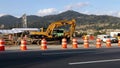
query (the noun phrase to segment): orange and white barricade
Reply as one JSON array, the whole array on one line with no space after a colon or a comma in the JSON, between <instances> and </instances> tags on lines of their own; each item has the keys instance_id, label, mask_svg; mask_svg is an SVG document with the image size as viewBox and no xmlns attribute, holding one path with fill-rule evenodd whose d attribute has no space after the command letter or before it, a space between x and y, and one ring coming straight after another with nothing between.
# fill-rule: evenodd
<instances>
[{"instance_id":1,"label":"orange and white barricade","mask_svg":"<svg viewBox=\"0 0 120 68\"><path fill-rule=\"evenodd\" d=\"M27 50L27 48L26 44L27 44L26 40L22 39L21 42L20 48L22 52L23 51Z\"/></svg>"},{"instance_id":2,"label":"orange and white barricade","mask_svg":"<svg viewBox=\"0 0 120 68\"><path fill-rule=\"evenodd\" d=\"M5 45L4 47L5 41L2 39L0 39L0 51L5 51Z\"/></svg>"},{"instance_id":3,"label":"orange and white barricade","mask_svg":"<svg viewBox=\"0 0 120 68\"><path fill-rule=\"evenodd\" d=\"M108 39L106 41L106 46L107 48L111 48L111 41L112 40Z\"/></svg>"},{"instance_id":4,"label":"orange and white barricade","mask_svg":"<svg viewBox=\"0 0 120 68\"><path fill-rule=\"evenodd\" d=\"M72 48L78 48L78 43L76 38L73 38L72 43Z\"/></svg>"},{"instance_id":5,"label":"orange and white barricade","mask_svg":"<svg viewBox=\"0 0 120 68\"><path fill-rule=\"evenodd\" d=\"M62 48L67 48L67 42L66 38L63 38L62 41Z\"/></svg>"},{"instance_id":6,"label":"orange and white barricade","mask_svg":"<svg viewBox=\"0 0 120 68\"><path fill-rule=\"evenodd\" d=\"M84 48L89 48L89 42L87 38L85 38L84 41Z\"/></svg>"},{"instance_id":7,"label":"orange and white barricade","mask_svg":"<svg viewBox=\"0 0 120 68\"><path fill-rule=\"evenodd\" d=\"M96 40L96 48L101 48L101 40L102 39L98 38Z\"/></svg>"},{"instance_id":8,"label":"orange and white barricade","mask_svg":"<svg viewBox=\"0 0 120 68\"><path fill-rule=\"evenodd\" d=\"M47 48L47 43L46 39L42 39L41 42L41 48L42 50L46 50Z\"/></svg>"},{"instance_id":9,"label":"orange and white barricade","mask_svg":"<svg viewBox=\"0 0 120 68\"><path fill-rule=\"evenodd\" d=\"M120 48L120 39L118 39L118 45Z\"/></svg>"}]
</instances>

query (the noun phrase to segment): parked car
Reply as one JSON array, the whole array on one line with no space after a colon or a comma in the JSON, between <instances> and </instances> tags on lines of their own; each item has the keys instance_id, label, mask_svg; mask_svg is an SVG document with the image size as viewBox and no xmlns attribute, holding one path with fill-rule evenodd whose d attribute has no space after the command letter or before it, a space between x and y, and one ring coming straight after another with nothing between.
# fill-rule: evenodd
<instances>
[{"instance_id":1,"label":"parked car","mask_svg":"<svg viewBox=\"0 0 120 68\"><path fill-rule=\"evenodd\" d=\"M107 39L110 39L112 43L117 43L119 41L117 39L109 35L98 35L97 38L99 38L104 42L106 42Z\"/></svg>"}]
</instances>

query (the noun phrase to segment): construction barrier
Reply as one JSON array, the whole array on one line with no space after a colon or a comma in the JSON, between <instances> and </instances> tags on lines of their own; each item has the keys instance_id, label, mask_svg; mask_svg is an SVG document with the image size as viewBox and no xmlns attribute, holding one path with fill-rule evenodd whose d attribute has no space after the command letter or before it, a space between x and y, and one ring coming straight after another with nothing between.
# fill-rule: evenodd
<instances>
[{"instance_id":1,"label":"construction barrier","mask_svg":"<svg viewBox=\"0 0 120 68\"><path fill-rule=\"evenodd\" d=\"M98 38L96 40L96 48L101 48L101 40L102 39Z\"/></svg>"},{"instance_id":2,"label":"construction barrier","mask_svg":"<svg viewBox=\"0 0 120 68\"><path fill-rule=\"evenodd\" d=\"M84 41L84 48L89 48L89 42L87 38L85 38Z\"/></svg>"},{"instance_id":3,"label":"construction barrier","mask_svg":"<svg viewBox=\"0 0 120 68\"><path fill-rule=\"evenodd\" d=\"M5 46L4 45L5 43L3 39L0 39L0 51L5 51Z\"/></svg>"},{"instance_id":4,"label":"construction barrier","mask_svg":"<svg viewBox=\"0 0 120 68\"><path fill-rule=\"evenodd\" d=\"M92 34L89 38L90 40L94 40L94 36Z\"/></svg>"},{"instance_id":5,"label":"construction barrier","mask_svg":"<svg viewBox=\"0 0 120 68\"><path fill-rule=\"evenodd\" d=\"M63 38L62 41L62 48L65 48L63 49L67 48L67 42L66 38Z\"/></svg>"},{"instance_id":6,"label":"construction barrier","mask_svg":"<svg viewBox=\"0 0 120 68\"><path fill-rule=\"evenodd\" d=\"M106 46L107 48L111 48L111 41L112 40L108 39L106 41Z\"/></svg>"},{"instance_id":7,"label":"construction barrier","mask_svg":"<svg viewBox=\"0 0 120 68\"><path fill-rule=\"evenodd\" d=\"M120 39L118 39L118 45L120 48Z\"/></svg>"},{"instance_id":8,"label":"construction barrier","mask_svg":"<svg viewBox=\"0 0 120 68\"><path fill-rule=\"evenodd\" d=\"M27 44L26 40L22 39L21 42L21 46L20 47L21 51L23 51L27 50L27 48L26 44Z\"/></svg>"},{"instance_id":9,"label":"construction barrier","mask_svg":"<svg viewBox=\"0 0 120 68\"><path fill-rule=\"evenodd\" d=\"M87 37L89 36L86 35L82 36L83 41L84 40L89 38Z\"/></svg>"},{"instance_id":10,"label":"construction barrier","mask_svg":"<svg viewBox=\"0 0 120 68\"><path fill-rule=\"evenodd\" d=\"M47 43L46 39L42 39L41 42L41 50L46 50L47 48Z\"/></svg>"},{"instance_id":11,"label":"construction barrier","mask_svg":"<svg viewBox=\"0 0 120 68\"><path fill-rule=\"evenodd\" d=\"M73 38L72 43L72 48L78 48L78 43L76 38Z\"/></svg>"}]
</instances>

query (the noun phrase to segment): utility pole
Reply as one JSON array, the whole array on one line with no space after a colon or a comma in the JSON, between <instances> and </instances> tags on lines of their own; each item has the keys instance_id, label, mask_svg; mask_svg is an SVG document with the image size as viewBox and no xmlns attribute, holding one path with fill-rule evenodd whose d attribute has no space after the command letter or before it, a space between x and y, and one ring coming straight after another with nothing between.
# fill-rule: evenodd
<instances>
[{"instance_id":1,"label":"utility pole","mask_svg":"<svg viewBox=\"0 0 120 68\"><path fill-rule=\"evenodd\" d=\"M23 28L27 28L27 17L25 13L22 17L22 26Z\"/></svg>"}]
</instances>

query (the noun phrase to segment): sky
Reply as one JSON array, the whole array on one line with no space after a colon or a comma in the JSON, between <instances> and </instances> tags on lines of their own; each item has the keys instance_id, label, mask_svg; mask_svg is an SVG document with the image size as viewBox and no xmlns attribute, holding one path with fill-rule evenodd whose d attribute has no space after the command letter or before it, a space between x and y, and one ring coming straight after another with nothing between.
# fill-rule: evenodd
<instances>
[{"instance_id":1,"label":"sky","mask_svg":"<svg viewBox=\"0 0 120 68\"><path fill-rule=\"evenodd\" d=\"M24 13L28 15L34 15L43 16L57 14L64 12L68 10L72 10L76 11L80 13L88 14L91 15L89 14L100 15L108 15L113 16L120 17L120 0L0 0L0 16L7 15L12 15L17 17L21 17Z\"/></svg>"}]
</instances>

